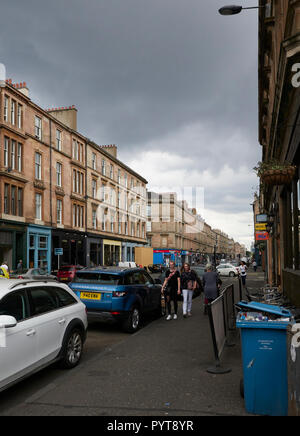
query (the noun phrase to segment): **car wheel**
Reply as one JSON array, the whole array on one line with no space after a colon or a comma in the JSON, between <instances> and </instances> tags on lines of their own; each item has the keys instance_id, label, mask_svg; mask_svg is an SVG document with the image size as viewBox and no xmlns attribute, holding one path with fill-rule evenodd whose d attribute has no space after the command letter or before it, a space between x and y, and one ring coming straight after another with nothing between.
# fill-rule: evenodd
<instances>
[{"instance_id":1,"label":"car wheel","mask_svg":"<svg viewBox=\"0 0 300 436\"><path fill-rule=\"evenodd\" d=\"M123 330L129 333L135 333L140 327L140 321L141 317L139 308L136 306L134 306L131 311L130 311L128 316L125 320L123 324Z\"/></svg>"},{"instance_id":2,"label":"car wheel","mask_svg":"<svg viewBox=\"0 0 300 436\"><path fill-rule=\"evenodd\" d=\"M230 277L235 277L235 273L231 271L229 274Z\"/></svg>"},{"instance_id":3,"label":"car wheel","mask_svg":"<svg viewBox=\"0 0 300 436\"><path fill-rule=\"evenodd\" d=\"M60 364L62 368L70 369L76 367L79 363L81 359L83 351L83 334L81 330L75 327L68 335L65 342L62 358Z\"/></svg>"}]
</instances>

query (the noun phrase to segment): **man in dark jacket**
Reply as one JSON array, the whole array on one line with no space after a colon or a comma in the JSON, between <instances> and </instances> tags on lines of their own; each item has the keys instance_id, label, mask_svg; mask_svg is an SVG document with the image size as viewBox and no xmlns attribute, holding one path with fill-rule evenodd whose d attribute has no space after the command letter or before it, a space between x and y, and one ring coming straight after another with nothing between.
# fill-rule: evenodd
<instances>
[{"instance_id":1,"label":"man in dark jacket","mask_svg":"<svg viewBox=\"0 0 300 436\"><path fill-rule=\"evenodd\" d=\"M206 315L207 311L207 305L216 299L219 295L220 287L222 283L217 272L213 271L211 266L210 265L206 267L208 268L204 274L203 279L203 283L205 299L205 305L204 312Z\"/></svg>"}]
</instances>

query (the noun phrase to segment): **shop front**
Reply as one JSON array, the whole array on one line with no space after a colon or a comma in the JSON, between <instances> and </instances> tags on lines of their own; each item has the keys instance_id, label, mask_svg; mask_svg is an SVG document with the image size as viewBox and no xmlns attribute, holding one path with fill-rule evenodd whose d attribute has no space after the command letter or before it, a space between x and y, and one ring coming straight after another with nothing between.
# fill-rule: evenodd
<instances>
[{"instance_id":1,"label":"shop front","mask_svg":"<svg viewBox=\"0 0 300 436\"><path fill-rule=\"evenodd\" d=\"M187 263L191 264L192 260L192 255L193 253L189 251L185 250L181 250L181 264Z\"/></svg>"},{"instance_id":2,"label":"shop front","mask_svg":"<svg viewBox=\"0 0 300 436\"><path fill-rule=\"evenodd\" d=\"M56 229L52 231L52 270L57 270L58 266L58 256L55 256L55 248L63 248L63 253L60 257L60 265L76 265L87 266L86 245L87 236L80 232L68 231Z\"/></svg>"},{"instance_id":3,"label":"shop front","mask_svg":"<svg viewBox=\"0 0 300 436\"><path fill-rule=\"evenodd\" d=\"M103 242L103 264L106 266L117 266L118 264L121 260L121 253L122 245L121 241L119 241L104 239Z\"/></svg>"},{"instance_id":4,"label":"shop front","mask_svg":"<svg viewBox=\"0 0 300 436\"><path fill-rule=\"evenodd\" d=\"M153 263L155 264L159 264L164 265L168 267L170 263L170 261L174 261L177 266L181 265L181 252L180 250L170 249L154 249L153 252Z\"/></svg>"},{"instance_id":5,"label":"shop front","mask_svg":"<svg viewBox=\"0 0 300 436\"><path fill-rule=\"evenodd\" d=\"M7 261L10 270L15 270L19 260L22 259L24 266L26 263L26 226L23 224L16 222L17 223L1 220L0 227L0 262Z\"/></svg>"},{"instance_id":6,"label":"shop front","mask_svg":"<svg viewBox=\"0 0 300 436\"><path fill-rule=\"evenodd\" d=\"M27 268L39 268L47 270L49 273L51 270L51 228L31 225L27 227Z\"/></svg>"},{"instance_id":7,"label":"shop front","mask_svg":"<svg viewBox=\"0 0 300 436\"><path fill-rule=\"evenodd\" d=\"M138 247L143 247L146 245L144 244L140 244L132 242L128 242L126 241L122 243L122 247L121 260L123 262L135 262L135 248Z\"/></svg>"},{"instance_id":8,"label":"shop front","mask_svg":"<svg viewBox=\"0 0 300 436\"><path fill-rule=\"evenodd\" d=\"M102 238L96 237L93 235L89 235L86 239L86 250L87 254L86 261L86 266L88 267L92 267L96 266L103 265L103 240Z\"/></svg>"}]
</instances>

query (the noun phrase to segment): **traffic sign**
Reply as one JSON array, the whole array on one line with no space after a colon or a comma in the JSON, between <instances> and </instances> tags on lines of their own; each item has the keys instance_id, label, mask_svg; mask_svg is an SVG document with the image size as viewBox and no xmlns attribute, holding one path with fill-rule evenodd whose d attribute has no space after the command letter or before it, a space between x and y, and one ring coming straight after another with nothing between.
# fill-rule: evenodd
<instances>
[{"instance_id":1,"label":"traffic sign","mask_svg":"<svg viewBox=\"0 0 300 436\"><path fill-rule=\"evenodd\" d=\"M54 250L54 254L57 255L63 255L63 248L55 248Z\"/></svg>"}]
</instances>

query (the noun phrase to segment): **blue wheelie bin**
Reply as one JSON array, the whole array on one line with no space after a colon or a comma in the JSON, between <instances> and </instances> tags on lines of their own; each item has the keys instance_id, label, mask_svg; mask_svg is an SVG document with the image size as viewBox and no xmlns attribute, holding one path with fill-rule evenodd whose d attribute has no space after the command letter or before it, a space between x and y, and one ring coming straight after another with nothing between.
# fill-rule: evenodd
<instances>
[{"instance_id":1,"label":"blue wheelie bin","mask_svg":"<svg viewBox=\"0 0 300 436\"><path fill-rule=\"evenodd\" d=\"M237 317L237 327L240 328L243 366L243 385L245 405L246 411L253 414L276 416L286 416L288 412L287 349L286 341L287 341L286 333L288 324L293 320L291 312L282 307L255 302L247 302L241 301L236 305L240 311Z\"/></svg>"}]
</instances>

